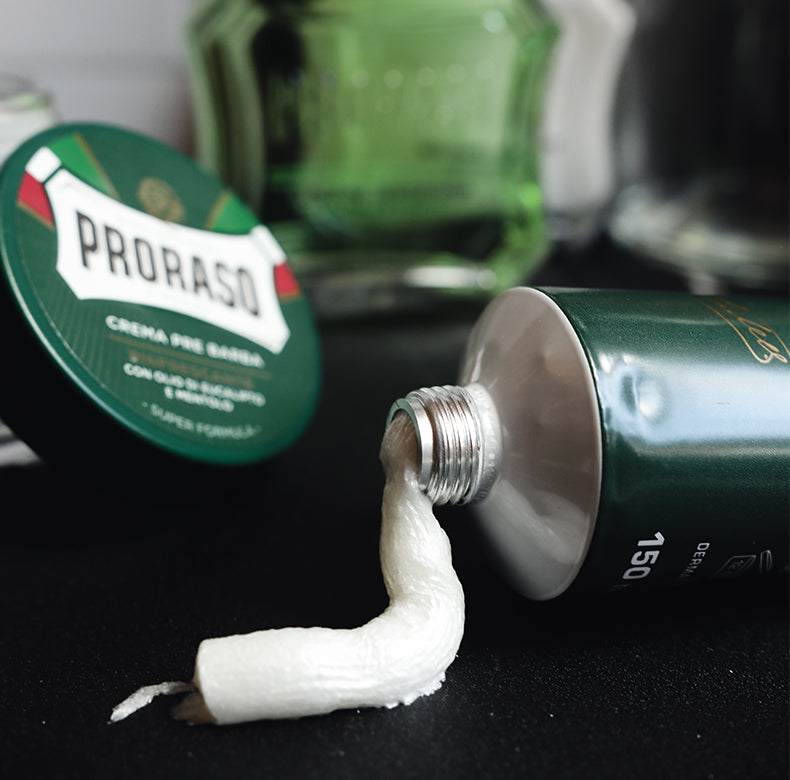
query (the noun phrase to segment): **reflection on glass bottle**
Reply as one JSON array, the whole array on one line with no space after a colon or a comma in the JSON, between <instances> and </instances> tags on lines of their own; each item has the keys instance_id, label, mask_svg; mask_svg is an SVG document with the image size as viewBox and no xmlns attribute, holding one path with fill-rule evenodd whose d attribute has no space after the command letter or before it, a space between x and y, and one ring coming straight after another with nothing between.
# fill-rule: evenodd
<instances>
[{"instance_id":1,"label":"reflection on glass bottle","mask_svg":"<svg viewBox=\"0 0 790 780\"><path fill-rule=\"evenodd\" d=\"M537 168L539 116L546 68L557 29L537 0L430 0L417 3L364 0L266 1L258 3L235 1L253 12L265 11L250 46L250 75L258 89L265 162L258 192L228 179L250 202L259 204L260 215L281 242L309 292L319 315L393 309L443 298L448 292L486 297L523 279L543 258L547 245ZM226 28L226 40L236 34Z\"/></svg>"}]
</instances>

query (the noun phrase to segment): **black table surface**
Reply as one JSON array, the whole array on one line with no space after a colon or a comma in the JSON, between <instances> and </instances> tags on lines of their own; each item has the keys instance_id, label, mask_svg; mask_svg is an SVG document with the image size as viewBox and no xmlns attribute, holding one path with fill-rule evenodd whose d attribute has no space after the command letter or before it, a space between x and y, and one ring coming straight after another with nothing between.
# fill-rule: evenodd
<instances>
[{"instance_id":1,"label":"black table surface","mask_svg":"<svg viewBox=\"0 0 790 780\"><path fill-rule=\"evenodd\" d=\"M377 553L382 474L377 454L386 413L392 400L421 385L451 383L475 311L447 317L405 317L321 326L325 374L320 405L306 433L289 451L262 465L251 482L218 491L210 482L151 474L151 485L166 484L167 491L148 489L137 481L108 492L96 489L89 474L77 478L45 465L0 470L4 540L0 552L0 681L0 776L4 778L505 778L786 778L788 774L788 598L786 577L635 596L629 593L534 604L511 592L486 554L470 513L459 507L439 511L467 597L467 630L443 688L407 707L341 711L319 717L225 727L185 725L170 718L166 696L117 725L107 723L112 707L141 685L190 678L196 649L202 638L288 625L356 626L379 614L386 604ZM538 276L538 282L586 286L680 288L679 280L643 266L606 244L594 254L559 253Z\"/></svg>"}]
</instances>

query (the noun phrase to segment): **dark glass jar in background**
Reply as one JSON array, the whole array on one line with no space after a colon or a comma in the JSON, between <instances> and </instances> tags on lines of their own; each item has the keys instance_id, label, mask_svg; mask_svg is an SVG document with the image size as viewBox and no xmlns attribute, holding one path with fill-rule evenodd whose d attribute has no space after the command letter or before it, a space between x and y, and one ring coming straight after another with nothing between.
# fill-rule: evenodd
<instances>
[{"instance_id":1,"label":"dark glass jar in background","mask_svg":"<svg viewBox=\"0 0 790 780\"><path fill-rule=\"evenodd\" d=\"M710 292L732 285L774 289L787 286L790 269L788 179L788 73L788 3L784 0L704 0L692 3L675 0L632 0L639 20L624 68L618 103L616 141L619 189L610 224L615 240L686 277L695 291Z\"/></svg>"}]
</instances>

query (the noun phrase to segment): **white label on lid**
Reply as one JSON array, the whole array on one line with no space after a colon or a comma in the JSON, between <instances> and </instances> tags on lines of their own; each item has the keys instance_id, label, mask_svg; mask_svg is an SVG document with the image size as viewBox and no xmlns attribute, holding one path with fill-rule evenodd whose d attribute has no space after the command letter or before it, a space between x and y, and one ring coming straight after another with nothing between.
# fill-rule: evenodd
<instances>
[{"instance_id":1,"label":"white label on lid","mask_svg":"<svg viewBox=\"0 0 790 780\"><path fill-rule=\"evenodd\" d=\"M64 168L59 168L44 184L52 209L57 230L57 271L79 300L97 299L118 301L160 308L193 317L242 336L275 353L281 352L290 335L275 289L274 268L285 261L285 255L266 228L259 225L247 234L235 235L216 233L165 221L120 203L77 178ZM26 169L32 176L39 172L36 154Z\"/></svg>"}]
</instances>

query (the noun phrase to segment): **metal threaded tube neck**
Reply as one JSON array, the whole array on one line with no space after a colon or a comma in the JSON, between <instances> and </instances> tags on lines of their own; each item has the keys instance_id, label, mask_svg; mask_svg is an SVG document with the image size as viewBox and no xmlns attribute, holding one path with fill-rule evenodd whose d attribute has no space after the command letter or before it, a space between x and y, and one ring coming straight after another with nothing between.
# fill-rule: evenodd
<instances>
[{"instance_id":1,"label":"metal threaded tube neck","mask_svg":"<svg viewBox=\"0 0 790 780\"><path fill-rule=\"evenodd\" d=\"M480 499L486 495L495 478L498 449L492 442L498 442L498 435L493 435L491 430L492 404L486 392L478 386L448 386L428 387L415 390L393 404L388 415L387 426L398 412L405 412L413 423L417 436L419 451L419 486L434 504L461 504Z\"/></svg>"}]
</instances>

